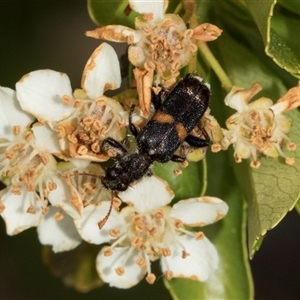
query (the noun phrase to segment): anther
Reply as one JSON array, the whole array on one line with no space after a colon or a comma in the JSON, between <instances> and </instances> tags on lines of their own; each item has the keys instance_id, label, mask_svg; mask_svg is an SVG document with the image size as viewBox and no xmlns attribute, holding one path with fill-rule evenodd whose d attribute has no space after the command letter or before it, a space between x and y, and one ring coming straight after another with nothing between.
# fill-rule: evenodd
<instances>
[{"instance_id":1,"label":"anther","mask_svg":"<svg viewBox=\"0 0 300 300\"><path fill-rule=\"evenodd\" d=\"M15 136L16 134L16 136L20 134L21 129L20 125L16 125L12 127L12 131Z\"/></svg>"},{"instance_id":2,"label":"anther","mask_svg":"<svg viewBox=\"0 0 300 300\"><path fill-rule=\"evenodd\" d=\"M171 270L167 270L165 273L165 275L167 280L171 280L173 277L173 272Z\"/></svg>"},{"instance_id":3,"label":"anther","mask_svg":"<svg viewBox=\"0 0 300 300\"><path fill-rule=\"evenodd\" d=\"M251 161L250 166L251 167L256 169L260 167L261 163L262 162L256 161Z\"/></svg>"},{"instance_id":4,"label":"anther","mask_svg":"<svg viewBox=\"0 0 300 300\"><path fill-rule=\"evenodd\" d=\"M162 255L165 257L171 256L171 252L170 248L162 248Z\"/></svg>"},{"instance_id":5,"label":"anther","mask_svg":"<svg viewBox=\"0 0 300 300\"><path fill-rule=\"evenodd\" d=\"M177 228L177 229L182 227L183 226L183 222L181 220L177 219L175 219L175 221L174 219L172 223L175 228Z\"/></svg>"},{"instance_id":6,"label":"anther","mask_svg":"<svg viewBox=\"0 0 300 300\"><path fill-rule=\"evenodd\" d=\"M205 237L204 233L200 231L201 232L198 232L195 234L195 238L196 240L200 240L204 238Z\"/></svg>"},{"instance_id":7,"label":"anther","mask_svg":"<svg viewBox=\"0 0 300 300\"><path fill-rule=\"evenodd\" d=\"M77 151L77 152L79 155L83 155L87 154L88 150L87 147L82 145L82 146L79 147Z\"/></svg>"},{"instance_id":8,"label":"anther","mask_svg":"<svg viewBox=\"0 0 300 300\"><path fill-rule=\"evenodd\" d=\"M156 218L164 218L164 210L162 209L157 209L154 214Z\"/></svg>"},{"instance_id":9,"label":"anther","mask_svg":"<svg viewBox=\"0 0 300 300\"><path fill-rule=\"evenodd\" d=\"M102 250L104 256L107 257L112 255L113 253L112 249L109 247L104 247Z\"/></svg>"},{"instance_id":10,"label":"anther","mask_svg":"<svg viewBox=\"0 0 300 300\"><path fill-rule=\"evenodd\" d=\"M121 267L116 268L115 270L117 274L117 275L121 276L125 273L125 269L124 268L120 266Z\"/></svg>"},{"instance_id":11,"label":"anther","mask_svg":"<svg viewBox=\"0 0 300 300\"><path fill-rule=\"evenodd\" d=\"M35 207L32 205L30 205L27 210L26 212L30 214L35 214L36 212Z\"/></svg>"},{"instance_id":12,"label":"anther","mask_svg":"<svg viewBox=\"0 0 300 300\"><path fill-rule=\"evenodd\" d=\"M60 212L56 212L54 215L55 220L57 221L61 221L64 217L64 215Z\"/></svg>"},{"instance_id":13,"label":"anther","mask_svg":"<svg viewBox=\"0 0 300 300\"><path fill-rule=\"evenodd\" d=\"M156 276L152 273L151 273L146 276L146 280L149 284L153 284L155 282L156 278Z\"/></svg>"},{"instance_id":14,"label":"anther","mask_svg":"<svg viewBox=\"0 0 300 300\"><path fill-rule=\"evenodd\" d=\"M120 231L117 229L113 229L109 230L110 237L111 236L115 238L119 236L120 235Z\"/></svg>"},{"instance_id":15,"label":"anther","mask_svg":"<svg viewBox=\"0 0 300 300\"><path fill-rule=\"evenodd\" d=\"M137 259L136 262L137 265L142 268L142 267L146 266L146 260L142 257L141 257Z\"/></svg>"},{"instance_id":16,"label":"anther","mask_svg":"<svg viewBox=\"0 0 300 300\"><path fill-rule=\"evenodd\" d=\"M295 162L294 158L288 157L286 157L285 162L285 163L289 165L293 165Z\"/></svg>"},{"instance_id":17,"label":"anther","mask_svg":"<svg viewBox=\"0 0 300 300\"><path fill-rule=\"evenodd\" d=\"M186 257L190 255L191 254L187 253L184 249L182 252L182 258L185 259Z\"/></svg>"},{"instance_id":18,"label":"anther","mask_svg":"<svg viewBox=\"0 0 300 300\"><path fill-rule=\"evenodd\" d=\"M63 95L62 100L62 102L66 105L70 105L71 104L73 99L69 96L67 95Z\"/></svg>"}]
</instances>

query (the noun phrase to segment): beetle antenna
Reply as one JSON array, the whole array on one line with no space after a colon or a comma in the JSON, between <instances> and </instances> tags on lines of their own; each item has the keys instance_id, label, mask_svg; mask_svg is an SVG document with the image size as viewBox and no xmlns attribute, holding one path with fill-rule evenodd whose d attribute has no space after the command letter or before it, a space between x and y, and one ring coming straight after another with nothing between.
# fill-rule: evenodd
<instances>
[{"instance_id":1,"label":"beetle antenna","mask_svg":"<svg viewBox=\"0 0 300 300\"><path fill-rule=\"evenodd\" d=\"M104 176L89 173L81 172L75 172L77 173L67 174L63 174L60 176L66 179L72 178L78 176L89 176L99 179L100 179Z\"/></svg>"},{"instance_id":2,"label":"beetle antenna","mask_svg":"<svg viewBox=\"0 0 300 300\"><path fill-rule=\"evenodd\" d=\"M108 211L105 217L99 222L98 221L98 226L100 230L101 230L106 223L111 213L113 205L115 195L113 191L112 192L112 196L110 206Z\"/></svg>"}]
</instances>

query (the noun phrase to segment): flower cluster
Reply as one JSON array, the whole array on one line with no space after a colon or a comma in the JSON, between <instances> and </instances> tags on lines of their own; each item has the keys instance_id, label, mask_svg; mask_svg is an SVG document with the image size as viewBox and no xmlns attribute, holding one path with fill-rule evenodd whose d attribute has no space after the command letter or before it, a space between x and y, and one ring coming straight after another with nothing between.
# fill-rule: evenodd
<instances>
[{"instance_id":1,"label":"flower cluster","mask_svg":"<svg viewBox=\"0 0 300 300\"><path fill-rule=\"evenodd\" d=\"M129 7L139 14L135 21L135 29L119 25L110 25L87 32L88 36L129 44L128 59L135 66L134 73L136 82L135 103L139 103L132 118L134 125L128 120L135 110L126 104L129 99L118 101L105 95L106 90L115 90L121 86L120 66L114 49L108 43L103 43L93 52L84 69L80 89L72 90L67 74L50 70L37 70L23 76L16 84L16 91L0 86L0 179L6 186L0 193L0 215L5 219L7 234L13 235L31 227L37 227L39 240L44 245L51 245L54 252L68 251L75 248L83 241L101 246L95 263L99 275L104 282L119 288L129 288L144 278L151 284L155 282L156 277L151 268L151 262L159 261L165 277L169 280L175 277L182 277L200 281L207 281L218 267L219 257L216 248L198 228L219 221L227 214L228 205L219 198L206 196L185 199L171 205L174 194L168 183L154 175L145 177L118 193L104 188L102 178L109 173L104 170L120 153L113 147L108 147L103 141L108 138L112 145L118 145L134 152L129 132L149 121L153 115L154 109L151 105L151 97L162 89L168 95L179 78L179 70L187 65L198 49L198 43L216 40L222 31L214 25L206 23L190 29L177 14L167 14L168 0L146 1L129 0ZM284 142L291 151L297 146L288 138L292 122L282 113L300 106L300 86L292 88L274 104L270 99L262 98L249 103L250 99L261 90L261 85L257 83L249 89L234 87L225 99L225 104L238 111L226 120L227 129L222 129L208 107L195 128L187 130L179 121L173 128L180 145L174 154L177 158L198 161L204 158L208 147L198 148L188 145L187 140L211 139L211 152L226 150L232 143L236 162L250 158L252 167L259 167L258 155L263 154L269 157L283 156L288 165L294 164L293 158L286 157L281 148ZM155 121L174 124L173 116L160 111L161 115ZM189 95L194 92L190 85L188 90ZM116 178L120 175L116 172L110 176ZM209 95L209 84L205 84ZM118 142L125 140L124 146ZM174 174L182 173L175 169Z\"/></svg>"},{"instance_id":2,"label":"flower cluster","mask_svg":"<svg viewBox=\"0 0 300 300\"><path fill-rule=\"evenodd\" d=\"M274 104L271 99L263 97L249 103L250 99L262 89L261 84L257 83L248 89L233 87L230 93L225 97L225 104L238 111L226 120L226 125L229 130L224 130L225 139L229 142L233 144L235 161L239 162L243 159L252 158L251 166L256 168L260 166L258 159L259 154L263 154L269 157L276 157L280 156L284 158L286 163L290 165L294 164L294 159L285 155L280 148L285 141L289 150L295 150L296 146L288 137L291 127L291 121L285 117L282 113L298 107L300 104L300 85L291 89Z\"/></svg>"},{"instance_id":3,"label":"flower cluster","mask_svg":"<svg viewBox=\"0 0 300 300\"><path fill-rule=\"evenodd\" d=\"M150 90L153 84L153 76L155 71L157 73L156 84L163 83L164 86L168 87L175 83L176 79L179 75L179 69L188 64L191 59L195 54L198 48L197 41L212 41L218 38L222 31L216 26L208 23L202 24L193 29L187 28L182 18L175 14L166 14L165 12L168 6L169 0L153 1L145 1L129 0L128 2L131 9L141 15L136 17L135 24L136 29L129 28L121 25L110 25L86 32L87 36L117 42L125 42L129 44L128 57L131 63L135 66L134 75L136 80L141 108L146 116L150 113L150 109L151 95Z\"/></svg>"}]
</instances>

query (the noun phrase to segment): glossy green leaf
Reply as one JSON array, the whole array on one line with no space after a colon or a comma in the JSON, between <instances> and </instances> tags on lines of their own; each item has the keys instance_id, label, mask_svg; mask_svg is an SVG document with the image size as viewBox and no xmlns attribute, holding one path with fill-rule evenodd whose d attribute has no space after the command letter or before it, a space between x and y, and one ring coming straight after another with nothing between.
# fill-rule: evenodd
<instances>
[{"instance_id":1,"label":"glossy green leaf","mask_svg":"<svg viewBox=\"0 0 300 300\"><path fill-rule=\"evenodd\" d=\"M88 11L91 18L96 24L101 26L112 25L122 25L134 28L134 22L136 13L131 11L131 12L127 17L124 11L128 5L128 1L124 0L114 0L110 1L96 0L87 0L88 7Z\"/></svg>"},{"instance_id":2,"label":"glossy green leaf","mask_svg":"<svg viewBox=\"0 0 300 300\"><path fill-rule=\"evenodd\" d=\"M300 78L300 64L298 55L300 48L299 43L295 48L295 44L292 48L290 42L298 39L297 30L298 30L297 26L289 23L289 18L285 18L282 14L275 17L280 18L280 22L272 23L273 15L276 16L274 9L276 2L275 0L267 0L263 1L257 0L246 0L245 2L249 10L259 29L264 42L266 54L270 56L279 66L289 72L296 77ZM281 36L279 33L284 26L287 29L289 34ZM276 13L280 14L280 11Z\"/></svg>"},{"instance_id":3,"label":"glossy green leaf","mask_svg":"<svg viewBox=\"0 0 300 300\"><path fill-rule=\"evenodd\" d=\"M240 178L240 184L243 188L249 205L248 212L248 216L249 220L248 225L248 239L251 258L259 246L257 244L260 238L265 235L267 231L275 227L295 205L300 195L300 150L298 146L295 152L284 151L287 156L295 158L295 164L292 166L285 164L282 158L276 159L268 158L260 158L261 166L257 169L253 169L249 168L249 161L236 166L237 174L237 178ZM293 122L292 130L289 136L293 142L300 145L300 113L296 110L286 114Z\"/></svg>"},{"instance_id":4,"label":"glossy green leaf","mask_svg":"<svg viewBox=\"0 0 300 300\"><path fill-rule=\"evenodd\" d=\"M188 198L201 196L205 193L207 183L206 174L206 168L205 161L201 161L199 162L189 162L189 164L186 168L182 169L180 168L178 164L171 162L163 164L156 163L153 170L155 174L156 174L167 181L170 185L175 194L174 202L184 199L188 199ZM174 171L179 170L181 169L182 173L179 175L175 175Z\"/></svg>"}]
</instances>

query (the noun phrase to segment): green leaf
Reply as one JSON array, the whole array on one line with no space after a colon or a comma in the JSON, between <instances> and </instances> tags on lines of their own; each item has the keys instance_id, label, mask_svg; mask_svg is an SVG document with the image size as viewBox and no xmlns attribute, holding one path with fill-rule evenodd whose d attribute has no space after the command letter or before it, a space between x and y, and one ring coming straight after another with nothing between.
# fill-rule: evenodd
<instances>
[{"instance_id":1,"label":"green leaf","mask_svg":"<svg viewBox=\"0 0 300 300\"><path fill-rule=\"evenodd\" d=\"M245 2L250 12L258 27L264 42L266 54L270 56L279 66L289 72L296 77L300 79L300 65L298 53L300 49L299 42L295 45L294 41L298 39L298 27L294 22L290 24L290 18L281 15L279 11L274 10L276 2L275 0L267 0L263 1L257 0L246 0ZM288 34L280 36L283 27ZM279 18L279 21L273 22L273 18ZM295 23L299 23L299 21Z\"/></svg>"},{"instance_id":2,"label":"green leaf","mask_svg":"<svg viewBox=\"0 0 300 300\"><path fill-rule=\"evenodd\" d=\"M300 150L298 146L295 152L284 151L287 156L295 157L295 164L292 166L285 164L282 158L277 159L267 158L260 158L261 166L257 169L253 169L249 168L249 162L244 162L235 166L237 176L240 180L240 184L244 191L249 205L248 212L248 239L250 256L253 257L254 253L259 247L257 243L261 237L265 235L267 231L275 227L295 205L300 195ZM293 142L300 145L300 114L296 109L286 114L293 122L292 130L289 136Z\"/></svg>"},{"instance_id":3,"label":"green leaf","mask_svg":"<svg viewBox=\"0 0 300 300\"><path fill-rule=\"evenodd\" d=\"M199 162L189 162L189 164L186 168L182 169L182 174L178 175L173 174L175 169L180 169L178 164L173 162L162 164L155 164L153 171L157 175L164 179L168 182L175 194L174 202L184 199L188 199L188 198L201 196L205 193L207 183L206 174L206 165L204 160Z\"/></svg>"},{"instance_id":4,"label":"green leaf","mask_svg":"<svg viewBox=\"0 0 300 300\"><path fill-rule=\"evenodd\" d=\"M88 11L91 18L97 25L105 26L108 25L122 25L134 28L134 22L136 14L135 12L131 12L127 17L124 12L128 5L128 1L122 0L103 1L103 0L87 0L88 7Z\"/></svg>"}]
</instances>

